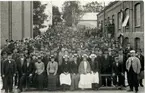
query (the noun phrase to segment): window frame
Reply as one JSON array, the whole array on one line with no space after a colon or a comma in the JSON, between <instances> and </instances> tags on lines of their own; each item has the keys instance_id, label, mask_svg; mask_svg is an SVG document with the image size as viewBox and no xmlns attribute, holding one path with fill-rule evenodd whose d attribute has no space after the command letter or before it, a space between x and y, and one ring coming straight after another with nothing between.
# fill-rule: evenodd
<instances>
[{"instance_id":1,"label":"window frame","mask_svg":"<svg viewBox=\"0 0 145 93\"><path fill-rule=\"evenodd\" d=\"M139 3L135 4L135 6L134 11L135 9L134 13L134 17L135 21L134 19L135 24L135 28L137 28L141 26L141 5L142 4ZM140 14L140 18L139 16L140 19L140 23L139 21L137 25L137 22L138 18L137 17L137 13L138 15L137 10L137 6L140 6L140 10L139 8Z\"/></svg>"}]
</instances>

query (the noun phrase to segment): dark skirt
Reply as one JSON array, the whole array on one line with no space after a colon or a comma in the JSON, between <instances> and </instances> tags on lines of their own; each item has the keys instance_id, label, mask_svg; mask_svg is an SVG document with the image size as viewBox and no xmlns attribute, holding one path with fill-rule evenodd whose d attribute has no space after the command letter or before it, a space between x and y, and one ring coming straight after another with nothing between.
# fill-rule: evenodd
<instances>
[{"instance_id":1,"label":"dark skirt","mask_svg":"<svg viewBox=\"0 0 145 93\"><path fill-rule=\"evenodd\" d=\"M57 76L52 74L49 74L48 77L48 90L52 91L50 90L56 90L57 78Z\"/></svg>"}]
</instances>

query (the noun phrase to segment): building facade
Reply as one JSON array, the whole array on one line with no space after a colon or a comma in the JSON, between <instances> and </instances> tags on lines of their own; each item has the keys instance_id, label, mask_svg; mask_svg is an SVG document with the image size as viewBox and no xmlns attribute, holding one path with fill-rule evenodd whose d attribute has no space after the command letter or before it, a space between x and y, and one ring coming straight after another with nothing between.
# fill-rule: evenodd
<instances>
[{"instance_id":1,"label":"building facade","mask_svg":"<svg viewBox=\"0 0 145 93\"><path fill-rule=\"evenodd\" d=\"M107 28L108 25L113 24L114 27L113 27L112 31L114 31L114 38L120 42L124 47L128 44L126 43L130 43L131 45L134 49L139 49L140 47L143 51L144 47L144 2L142 1L114 1L104 8L103 12L102 10L97 16L97 18L98 26L104 31L102 32L106 34L108 33Z\"/></svg>"},{"instance_id":2,"label":"building facade","mask_svg":"<svg viewBox=\"0 0 145 93\"><path fill-rule=\"evenodd\" d=\"M30 1L14 1L16 2L8 1L1 1L0 4L0 15L1 13L0 17L1 23L0 29L1 28L0 30L1 34L1 46L3 46L5 42L6 39L11 40L21 40L28 37L32 37L33 35L33 21L32 23L33 19L33 3Z\"/></svg>"}]
</instances>

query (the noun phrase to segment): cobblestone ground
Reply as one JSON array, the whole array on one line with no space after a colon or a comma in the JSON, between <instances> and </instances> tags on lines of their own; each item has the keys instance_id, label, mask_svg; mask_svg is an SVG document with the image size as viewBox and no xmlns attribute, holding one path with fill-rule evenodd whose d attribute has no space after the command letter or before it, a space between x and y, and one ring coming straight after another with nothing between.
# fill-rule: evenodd
<instances>
[{"instance_id":1,"label":"cobblestone ground","mask_svg":"<svg viewBox=\"0 0 145 93\"><path fill-rule=\"evenodd\" d=\"M62 91L52 91L54 92L46 91L32 91L34 90L22 92L20 93L136 93L134 92L128 92L126 91L128 88L121 90L117 90L113 88L101 88L98 90L85 90L71 91L64 91L66 92ZM139 92L137 93L145 93L144 88L145 90L145 87L139 87ZM2 82L0 77L0 90L2 86ZM5 93L3 89L1 92L1 93ZM144 86L145 84L145 79L144 81Z\"/></svg>"}]
</instances>

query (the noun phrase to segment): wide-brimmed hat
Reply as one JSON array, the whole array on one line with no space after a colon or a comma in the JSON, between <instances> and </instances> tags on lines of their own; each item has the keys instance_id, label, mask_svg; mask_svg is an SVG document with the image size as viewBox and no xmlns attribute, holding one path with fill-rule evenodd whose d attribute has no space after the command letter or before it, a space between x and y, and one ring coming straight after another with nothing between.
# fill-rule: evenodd
<instances>
[{"instance_id":1,"label":"wide-brimmed hat","mask_svg":"<svg viewBox=\"0 0 145 93\"><path fill-rule=\"evenodd\" d=\"M96 58L98 56L96 54L92 54L88 57L92 58Z\"/></svg>"},{"instance_id":2,"label":"wide-brimmed hat","mask_svg":"<svg viewBox=\"0 0 145 93\"><path fill-rule=\"evenodd\" d=\"M68 55L64 55L63 58L69 58L69 56Z\"/></svg>"},{"instance_id":3,"label":"wide-brimmed hat","mask_svg":"<svg viewBox=\"0 0 145 93\"><path fill-rule=\"evenodd\" d=\"M75 57L79 57L78 56L77 54L73 54L73 58Z\"/></svg>"},{"instance_id":4,"label":"wide-brimmed hat","mask_svg":"<svg viewBox=\"0 0 145 93\"><path fill-rule=\"evenodd\" d=\"M135 50L131 50L130 53L135 53Z\"/></svg>"},{"instance_id":5,"label":"wide-brimmed hat","mask_svg":"<svg viewBox=\"0 0 145 93\"><path fill-rule=\"evenodd\" d=\"M54 55L51 55L50 58L54 58Z\"/></svg>"},{"instance_id":6,"label":"wide-brimmed hat","mask_svg":"<svg viewBox=\"0 0 145 93\"><path fill-rule=\"evenodd\" d=\"M86 57L87 59L88 55L87 54L83 54L82 56L83 58Z\"/></svg>"}]
</instances>

